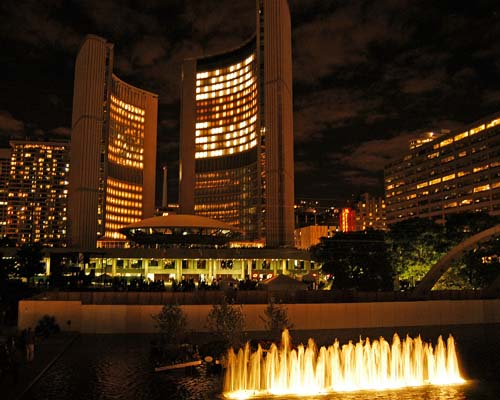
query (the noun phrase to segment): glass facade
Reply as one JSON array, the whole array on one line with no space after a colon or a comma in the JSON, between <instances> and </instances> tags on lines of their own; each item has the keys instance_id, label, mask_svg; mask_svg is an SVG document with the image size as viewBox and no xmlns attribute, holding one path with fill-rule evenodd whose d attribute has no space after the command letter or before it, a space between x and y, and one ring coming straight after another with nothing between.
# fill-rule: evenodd
<instances>
[{"instance_id":1,"label":"glass facade","mask_svg":"<svg viewBox=\"0 0 500 400\"><path fill-rule=\"evenodd\" d=\"M126 83L113 74L113 45L104 39L94 35L87 35L79 51L75 65L75 75L71 140L72 147L69 207L70 246L84 249L126 246L126 238L118 231L125 226L154 215L156 177L157 95Z\"/></svg>"},{"instance_id":2,"label":"glass facade","mask_svg":"<svg viewBox=\"0 0 500 400\"><path fill-rule=\"evenodd\" d=\"M106 180L105 225L103 241L110 240L126 240L125 236L117 231L128 225L142 220L142 172L144 168L144 134L145 110L141 108L122 100L118 97L120 82L114 79L113 84L113 93L110 97L109 124L109 129L107 149L108 173Z\"/></svg>"},{"instance_id":3,"label":"glass facade","mask_svg":"<svg viewBox=\"0 0 500 400\"><path fill-rule=\"evenodd\" d=\"M259 147L260 139L258 123L258 91L257 66L254 53L255 45L253 40L248 44L223 60L203 59L199 61L196 77L195 172L195 213L210 218L222 220L239 228L245 233L247 239L257 239L258 234L261 199L262 194L259 176L260 166L258 162L260 151Z\"/></svg>"},{"instance_id":4,"label":"glass facade","mask_svg":"<svg viewBox=\"0 0 500 400\"><path fill-rule=\"evenodd\" d=\"M293 247L293 232L294 226L293 211L294 189L292 67L291 54L291 29L289 8L287 0L257 1L255 35L240 46L220 54L184 60L182 78L181 103L179 195L180 212L184 214L197 214L231 223L244 232L245 240L272 247Z\"/></svg>"}]
</instances>

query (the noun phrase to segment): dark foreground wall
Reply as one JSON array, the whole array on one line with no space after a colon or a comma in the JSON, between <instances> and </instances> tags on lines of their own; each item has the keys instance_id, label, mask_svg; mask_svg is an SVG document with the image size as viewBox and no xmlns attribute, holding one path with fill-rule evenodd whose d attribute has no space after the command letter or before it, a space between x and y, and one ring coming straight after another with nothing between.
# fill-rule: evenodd
<instances>
[{"instance_id":1,"label":"dark foreground wall","mask_svg":"<svg viewBox=\"0 0 500 400\"><path fill-rule=\"evenodd\" d=\"M489 300L447 300L404 302L297 304L286 304L288 315L296 330L308 331L373 329L400 327L441 326L455 326L500 324L500 298ZM24 300L19 303L18 329L23 329L29 326L35 326L38 320L45 315L54 316L63 330L78 331L82 333L156 333L155 325L152 315L157 314L161 311L162 305L140 305L84 304L80 301ZM187 316L188 328L195 332L206 332L206 319L212 305L181 305ZM267 305L263 304L246 304L241 306L246 318L246 331L264 331L264 324L261 318Z\"/></svg>"}]
</instances>

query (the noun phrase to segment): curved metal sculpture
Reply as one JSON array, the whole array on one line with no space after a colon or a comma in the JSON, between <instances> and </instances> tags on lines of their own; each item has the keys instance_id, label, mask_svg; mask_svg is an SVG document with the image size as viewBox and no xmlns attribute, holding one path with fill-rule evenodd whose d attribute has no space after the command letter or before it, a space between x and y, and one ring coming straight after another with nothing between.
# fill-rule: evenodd
<instances>
[{"instance_id":1,"label":"curved metal sculpture","mask_svg":"<svg viewBox=\"0 0 500 400\"><path fill-rule=\"evenodd\" d=\"M500 224L480 232L468 238L453 248L436 263L429 271L415 288L413 291L413 297L421 297L430 292L434 285L449 268L452 261L453 261L462 256L465 252L474 248L474 246L500 234Z\"/></svg>"}]
</instances>

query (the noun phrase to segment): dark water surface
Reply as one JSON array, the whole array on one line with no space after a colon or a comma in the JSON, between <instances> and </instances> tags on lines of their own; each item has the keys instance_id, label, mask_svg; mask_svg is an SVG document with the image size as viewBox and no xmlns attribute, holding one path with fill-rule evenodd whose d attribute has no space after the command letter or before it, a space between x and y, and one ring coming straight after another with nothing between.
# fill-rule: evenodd
<instances>
[{"instance_id":1,"label":"dark water surface","mask_svg":"<svg viewBox=\"0 0 500 400\"><path fill-rule=\"evenodd\" d=\"M94 399L127 400L185 399L189 400L222 399L222 376L210 375L202 368L187 373L175 372L154 373L149 356L151 336L145 335L81 335L71 346L25 395L23 400L90 400ZM464 385L415 388L378 392L372 391L328 394L299 398L305 400L495 400L500 399L500 329L497 325L493 330L485 328L465 330L454 334L458 344L459 355L468 382ZM267 398L292 400L300 397L288 396Z\"/></svg>"}]
</instances>

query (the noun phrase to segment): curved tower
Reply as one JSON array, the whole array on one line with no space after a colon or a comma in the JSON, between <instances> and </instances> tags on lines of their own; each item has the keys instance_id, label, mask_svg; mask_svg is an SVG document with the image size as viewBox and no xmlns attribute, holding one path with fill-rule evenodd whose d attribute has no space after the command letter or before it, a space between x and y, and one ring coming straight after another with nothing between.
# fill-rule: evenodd
<instances>
[{"instance_id":1,"label":"curved tower","mask_svg":"<svg viewBox=\"0 0 500 400\"><path fill-rule=\"evenodd\" d=\"M118 230L129 224L154 215L155 201L156 140L157 122L157 95L148 92L123 82L113 74L113 45L100 37L88 35L76 59L71 140L69 203L70 242L72 246L83 248L108 247L121 247L126 239Z\"/></svg>"},{"instance_id":2,"label":"curved tower","mask_svg":"<svg viewBox=\"0 0 500 400\"><path fill-rule=\"evenodd\" d=\"M182 213L194 213L221 220L235 225L245 233L246 239L264 241L268 247L293 246L293 214L294 194L291 38L289 8L286 0L257 0L257 28L255 36L239 47L224 53L196 59L185 60L183 67L180 155L180 183L179 200Z\"/></svg>"}]
</instances>

